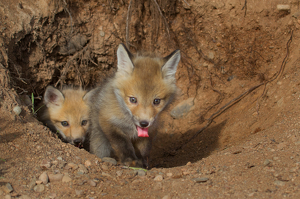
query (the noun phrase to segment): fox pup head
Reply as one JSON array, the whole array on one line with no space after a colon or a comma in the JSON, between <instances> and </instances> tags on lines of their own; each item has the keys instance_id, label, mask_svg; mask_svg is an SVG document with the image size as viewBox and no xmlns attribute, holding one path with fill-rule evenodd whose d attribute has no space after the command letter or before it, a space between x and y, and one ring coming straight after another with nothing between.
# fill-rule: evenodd
<instances>
[{"instance_id":1,"label":"fox pup head","mask_svg":"<svg viewBox=\"0 0 300 199\"><path fill-rule=\"evenodd\" d=\"M153 123L158 114L170 103L175 95L177 87L176 86L176 80L175 75L180 58L180 51L176 50L166 57L162 58L151 56L137 55L133 56L123 44L120 44L117 51L118 65L118 69L116 75L116 88L114 91L118 101L122 107L125 107L125 111L129 112L132 117L133 121L137 128L137 133L139 137L148 137L148 129Z\"/></svg>"},{"instance_id":2,"label":"fox pup head","mask_svg":"<svg viewBox=\"0 0 300 199\"><path fill-rule=\"evenodd\" d=\"M47 124L51 130L58 132L60 134L64 141L68 142L77 146L79 146L83 143L85 139L88 126L88 118L89 112L88 99L91 92L87 92L81 89L76 90L71 88L65 89L61 91L49 85L46 89L44 96L44 103L47 109Z\"/></svg>"}]
</instances>

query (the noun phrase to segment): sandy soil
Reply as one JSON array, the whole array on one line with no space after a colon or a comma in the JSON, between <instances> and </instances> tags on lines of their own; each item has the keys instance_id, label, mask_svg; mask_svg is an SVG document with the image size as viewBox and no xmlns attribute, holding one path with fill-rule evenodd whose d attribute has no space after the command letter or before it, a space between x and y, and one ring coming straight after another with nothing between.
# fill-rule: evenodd
<instances>
[{"instance_id":1,"label":"sandy soil","mask_svg":"<svg viewBox=\"0 0 300 199\"><path fill-rule=\"evenodd\" d=\"M240 1L236 0L214 1L157 1L162 15L154 1L146 0L126 1L54 1L48 0L19 2L21 1L0 1L0 71L0 198L162 198L166 199L187 198L299 198L300 147L300 105L299 28L300 24L299 1ZM34 95L34 106L38 104L47 85L72 84L92 88L116 70L116 47L122 42L128 42L132 51L143 49L166 55L178 47L181 51L182 57L177 74L177 84L181 91L177 99L162 116L163 125L153 146L150 171L138 170L118 165L111 159L100 159L86 151L63 142L37 120L33 110L31 96ZM181 104L190 104L190 110L175 118L170 113Z\"/></svg>"}]
</instances>

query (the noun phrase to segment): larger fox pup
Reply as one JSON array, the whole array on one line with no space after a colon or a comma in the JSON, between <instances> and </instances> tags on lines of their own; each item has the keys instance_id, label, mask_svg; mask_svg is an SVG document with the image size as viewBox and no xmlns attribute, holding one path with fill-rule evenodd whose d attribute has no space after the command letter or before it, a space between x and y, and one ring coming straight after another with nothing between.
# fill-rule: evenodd
<instances>
[{"instance_id":1,"label":"larger fox pup","mask_svg":"<svg viewBox=\"0 0 300 199\"><path fill-rule=\"evenodd\" d=\"M148 159L153 139L156 135L158 117L160 112L171 102L177 91L175 74L180 57L180 51L176 50L168 56L164 58L160 58L146 55L132 55L124 44L120 44L117 51L117 71L114 77L108 80L104 86L100 88L96 88L91 100L92 111L91 109L90 151L100 157L114 157L120 162L130 166L148 167Z\"/></svg>"},{"instance_id":2,"label":"larger fox pup","mask_svg":"<svg viewBox=\"0 0 300 199\"><path fill-rule=\"evenodd\" d=\"M76 146L81 146L85 141L89 124L88 120L90 111L88 104L89 97L92 91L88 92L82 89L66 88L62 89L61 91L49 85L46 89L44 96L43 106L39 112L38 110L38 118L47 126L53 131L59 133L63 140Z\"/></svg>"}]
</instances>

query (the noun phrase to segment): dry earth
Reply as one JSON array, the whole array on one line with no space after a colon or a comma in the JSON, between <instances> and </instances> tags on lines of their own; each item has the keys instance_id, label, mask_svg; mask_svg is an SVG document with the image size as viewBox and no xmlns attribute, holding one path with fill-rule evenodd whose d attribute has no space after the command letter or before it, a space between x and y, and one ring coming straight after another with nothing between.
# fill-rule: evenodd
<instances>
[{"instance_id":1,"label":"dry earth","mask_svg":"<svg viewBox=\"0 0 300 199\"><path fill-rule=\"evenodd\" d=\"M167 1L143 0L128 1L50 0L32 1L0 0L0 89L0 198L170 198L300 198L300 127L299 50L300 2L296 0L249 1L227 0L219 1L199 0ZM152 168L146 171L127 168L117 164L111 159L100 159L84 150L62 142L34 117L31 96L34 95L34 105L38 104L46 85L74 84L92 88L115 71L115 51L120 42L128 43L133 51L144 49L165 55L177 48L181 49L182 57L177 74L177 85L182 90L177 99L163 115L163 123L153 147L151 163ZM207 125L205 129L195 136L198 131Z\"/></svg>"}]
</instances>

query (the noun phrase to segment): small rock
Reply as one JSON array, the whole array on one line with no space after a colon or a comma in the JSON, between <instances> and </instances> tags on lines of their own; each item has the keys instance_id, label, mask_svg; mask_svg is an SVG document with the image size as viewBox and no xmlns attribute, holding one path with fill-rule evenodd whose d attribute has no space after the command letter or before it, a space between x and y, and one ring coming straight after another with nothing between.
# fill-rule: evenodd
<instances>
[{"instance_id":1,"label":"small rock","mask_svg":"<svg viewBox=\"0 0 300 199\"><path fill-rule=\"evenodd\" d=\"M64 175L62 179L62 182L66 182L67 183L72 181L72 178L69 177L69 175Z\"/></svg>"},{"instance_id":2,"label":"small rock","mask_svg":"<svg viewBox=\"0 0 300 199\"><path fill-rule=\"evenodd\" d=\"M101 30L100 32L100 36L103 37L105 36L105 32Z\"/></svg>"},{"instance_id":3,"label":"small rock","mask_svg":"<svg viewBox=\"0 0 300 199\"><path fill-rule=\"evenodd\" d=\"M157 175L154 179L154 181L162 181L163 180L163 176L161 175Z\"/></svg>"},{"instance_id":4,"label":"small rock","mask_svg":"<svg viewBox=\"0 0 300 199\"><path fill-rule=\"evenodd\" d=\"M51 182L57 181L61 181L64 175L62 174L48 174L49 180Z\"/></svg>"},{"instance_id":5,"label":"small rock","mask_svg":"<svg viewBox=\"0 0 300 199\"><path fill-rule=\"evenodd\" d=\"M214 52L209 52L207 58L211 60L213 60L215 55Z\"/></svg>"},{"instance_id":6,"label":"small rock","mask_svg":"<svg viewBox=\"0 0 300 199\"><path fill-rule=\"evenodd\" d=\"M190 111L194 106L194 98L188 98L188 99L181 102L175 107L171 110L171 113L170 113L173 118L178 119L183 117L190 112Z\"/></svg>"},{"instance_id":7,"label":"small rock","mask_svg":"<svg viewBox=\"0 0 300 199\"><path fill-rule=\"evenodd\" d=\"M96 187L96 185L97 185L95 181L91 180L86 181L89 182L87 183L94 187Z\"/></svg>"},{"instance_id":8,"label":"small rock","mask_svg":"<svg viewBox=\"0 0 300 199\"><path fill-rule=\"evenodd\" d=\"M124 172L122 170L118 170L116 173L119 178L122 174Z\"/></svg>"},{"instance_id":9,"label":"small rock","mask_svg":"<svg viewBox=\"0 0 300 199\"><path fill-rule=\"evenodd\" d=\"M169 177L173 177L171 176L174 174L170 173L165 174Z\"/></svg>"},{"instance_id":10,"label":"small rock","mask_svg":"<svg viewBox=\"0 0 300 199\"><path fill-rule=\"evenodd\" d=\"M145 176L146 174L147 173L143 170L137 170L137 175L140 176Z\"/></svg>"},{"instance_id":11,"label":"small rock","mask_svg":"<svg viewBox=\"0 0 300 199\"><path fill-rule=\"evenodd\" d=\"M50 160L46 159L42 160L42 161L40 165L42 169L49 169L51 166L51 164Z\"/></svg>"},{"instance_id":12,"label":"small rock","mask_svg":"<svg viewBox=\"0 0 300 199\"><path fill-rule=\"evenodd\" d=\"M285 184L285 182L277 180L278 181L274 181L274 185L280 186L284 186Z\"/></svg>"},{"instance_id":13,"label":"small rock","mask_svg":"<svg viewBox=\"0 0 300 199\"><path fill-rule=\"evenodd\" d=\"M168 195L166 195L161 199L170 199L172 198Z\"/></svg>"},{"instance_id":14,"label":"small rock","mask_svg":"<svg viewBox=\"0 0 300 199\"><path fill-rule=\"evenodd\" d=\"M28 186L29 190L33 190L33 189L36 184L36 178L35 177L29 182Z\"/></svg>"},{"instance_id":15,"label":"small rock","mask_svg":"<svg viewBox=\"0 0 300 199\"><path fill-rule=\"evenodd\" d=\"M193 163L189 162L185 165L189 166L192 165L192 164Z\"/></svg>"},{"instance_id":16,"label":"small rock","mask_svg":"<svg viewBox=\"0 0 300 199\"><path fill-rule=\"evenodd\" d=\"M60 156L56 158L61 161L63 160L62 157L61 158Z\"/></svg>"},{"instance_id":17,"label":"small rock","mask_svg":"<svg viewBox=\"0 0 300 199\"><path fill-rule=\"evenodd\" d=\"M291 168L289 172L291 173L295 173L298 169L297 167L292 167L294 168Z\"/></svg>"},{"instance_id":18,"label":"small rock","mask_svg":"<svg viewBox=\"0 0 300 199\"><path fill-rule=\"evenodd\" d=\"M106 177L113 178L110 174L103 172L102 171L102 176Z\"/></svg>"},{"instance_id":19,"label":"small rock","mask_svg":"<svg viewBox=\"0 0 300 199\"><path fill-rule=\"evenodd\" d=\"M40 185L36 185L34 188L34 191L39 192L43 192L45 190L45 186L42 184L38 184Z\"/></svg>"},{"instance_id":20,"label":"small rock","mask_svg":"<svg viewBox=\"0 0 300 199\"><path fill-rule=\"evenodd\" d=\"M46 172L44 172L39 176L39 180L41 180L43 184L47 184L49 180L48 176Z\"/></svg>"},{"instance_id":21,"label":"small rock","mask_svg":"<svg viewBox=\"0 0 300 199\"><path fill-rule=\"evenodd\" d=\"M82 196L83 194L83 190L79 190L75 189L75 194L78 196Z\"/></svg>"},{"instance_id":22,"label":"small rock","mask_svg":"<svg viewBox=\"0 0 300 199\"><path fill-rule=\"evenodd\" d=\"M42 184L44 182L42 180L38 180L37 179L36 184Z\"/></svg>"},{"instance_id":23,"label":"small rock","mask_svg":"<svg viewBox=\"0 0 300 199\"><path fill-rule=\"evenodd\" d=\"M81 164L78 165L79 169L78 167L78 172L80 172L84 174L87 174L88 172L87 168L83 165Z\"/></svg>"},{"instance_id":24,"label":"small rock","mask_svg":"<svg viewBox=\"0 0 300 199\"><path fill-rule=\"evenodd\" d=\"M117 161L113 158L108 157L104 157L103 159L102 157L102 161L110 163L113 165L117 165Z\"/></svg>"},{"instance_id":25,"label":"small rock","mask_svg":"<svg viewBox=\"0 0 300 199\"><path fill-rule=\"evenodd\" d=\"M84 164L85 164L85 167L90 167L92 164L90 160L86 160Z\"/></svg>"},{"instance_id":26,"label":"small rock","mask_svg":"<svg viewBox=\"0 0 300 199\"><path fill-rule=\"evenodd\" d=\"M58 166L59 169L61 169L65 167L67 163L65 161L61 161Z\"/></svg>"},{"instance_id":27,"label":"small rock","mask_svg":"<svg viewBox=\"0 0 300 199\"><path fill-rule=\"evenodd\" d=\"M285 147L286 147L287 143L286 145L286 142L283 142L279 144L278 143L277 147L280 151L281 150Z\"/></svg>"},{"instance_id":28,"label":"small rock","mask_svg":"<svg viewBox=\"0 0 300 199\"><path fill-rule=\"evenodd\" d=\"M4 187L3 185L3 191L8 194L9 192L10 194L13 190L13 189L10 183L6 183Z\"/></svg>"},{"instance_id":29,"label":"small rock","mask_svg":"<svg viewBox=\"0 0 300 199\"><path fill-rule=\"evenodd\" d=\"M31 199L31 197L27 195L23 195L18 198L19 199Z\"/></svg>"},{"instance_id":30,"label":"small rock","mask_svg":"<svg viewBox=\"0 0 300 199\"><path fill-rule=\"evenodd\" d=\"M78 167L78 165L73 163L68 163L66 167L69 167L73 169L74 170L76 170Z\"/></svg>"},{"instance_id":31,"label":"small rock","mask_svg":"<svg viewBox=\"0 0 300 199\"><path fill-rule=\"evenodd\" d=\"M199 183L203 183L208 181L209 179L210 178L203 177L201 178L196 178L192 179L194 182Z\"/></svg>"},{"instance_id":32,"label":"small rock","mask_svg":"<svg viewBox=\"0 0 300 199\"><path fill-rule=\"evenodd\" d=\"M265 165L263 166L272 166L272 163L271 165L272 161L268 159L266 159L263 164Z\"/></svg>"},{"instance_id":33,"label":"small rock","mask_svg":"<svg viewBox=\"0 0 300 199\"><path fill-rule=\"evenodd\" d=\"M11 196L10 195L6 195L5 194L4 199L11 199Z\"/></svg>"},{"instance_id":34,"label":"small rock","mask_svg":"<svg viewBox=\"0 0 300 199\"><path fill-rule=\"evenodd\" d=\"M50 199L55 199L57 196L57 194L55 193L50 193L49 196Z\"/></svg>"},{"instance_id":35,"label":"small rock","mask_svg":"<svg viewBox=\"0 0 300 199\"><path fill-rule=\"evenodd\" d=\"M107 165L103 165L101 166L102 170L106 170L105 171L109 170L109 169Z\"/></svg>"},{"instance_id":36,"label":"small rock","mask_svg":"<svg viewBox=\"0 0 300 199\"><path fill-rule=\"evenodd\" d=\"M277 10L282 11L290 11L290 5L277 4L279 5L277 5Z\"/></svg>"},{"instance_id":37,"label":"small rock","mask_svg":"<svg viewBox=\"0 0 300 199\"><path fill-rule=\"evenodd\" d=\"M13 109L13 110L16 115L20 115L20 114L22 110L20 106L15 106Z\"/></svg>"}]
</instances>

